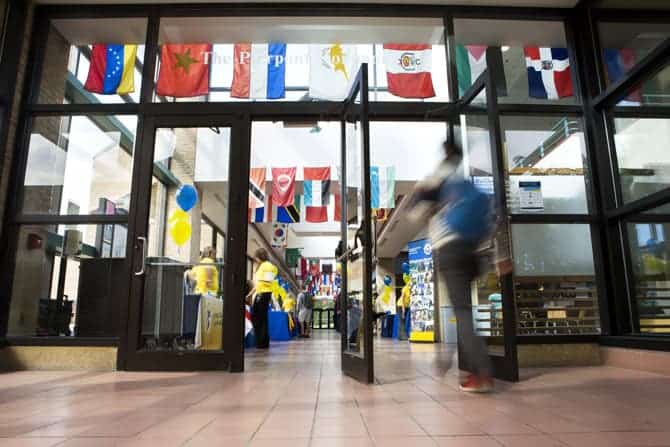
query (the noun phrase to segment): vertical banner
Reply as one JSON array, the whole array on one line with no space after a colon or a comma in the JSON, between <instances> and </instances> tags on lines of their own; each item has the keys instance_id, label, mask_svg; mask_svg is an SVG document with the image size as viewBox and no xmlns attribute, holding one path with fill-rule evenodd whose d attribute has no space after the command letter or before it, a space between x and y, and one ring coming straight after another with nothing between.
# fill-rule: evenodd
<instances>
[{"instance_id":1,"label":"vertical banner","mask_svg":"<svg viewBox=\"0 0 670 447\"><path fill-rule=\"evenodd\" d=\"M435 342L434 311L434 266L431 243L428 239L414 240L408 244L408 256L412 285L410 310L411 308L411 325L410 342Z\"/></svg>"}]
</instances>

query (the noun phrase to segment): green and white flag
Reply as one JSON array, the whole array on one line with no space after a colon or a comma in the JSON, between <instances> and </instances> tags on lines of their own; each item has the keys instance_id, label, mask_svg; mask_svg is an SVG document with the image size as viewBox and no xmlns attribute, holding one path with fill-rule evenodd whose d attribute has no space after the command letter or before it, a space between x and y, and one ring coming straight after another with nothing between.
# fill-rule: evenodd
<instances>
[{"instance_id":1,"label":"green and white flag","mask_svg":"<svg viewBox=\"0 0 670 447\"><path fill-rule=\"evenodd\" d=\"M463 95L477 79L486 68L486 55L487 45L457 45L456 49L458 82L459 88L459 96Z\"/></svg>"}]
</instances>

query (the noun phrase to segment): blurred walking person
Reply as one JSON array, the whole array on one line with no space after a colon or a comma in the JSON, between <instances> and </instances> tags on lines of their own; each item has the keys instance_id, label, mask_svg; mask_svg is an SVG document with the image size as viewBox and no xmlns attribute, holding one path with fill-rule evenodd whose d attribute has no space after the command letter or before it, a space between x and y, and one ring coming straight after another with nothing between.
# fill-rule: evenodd
<instances>
[{"instance_id":1,"label":"blurred walking person","mask_svg":"<svg viewBox=\"0 0 670 447\"><path fill-rule=\"evenodd\" d=\"M444 141L443 146L445 157L432 176L418 185L414 197L415 208L419 208L418 204L430 204L431 211L434 215L431 224L431 235L433 252L437 254L437 264L439 272L446 284L448 294L456 315L459 346L469 359L471 373L461 385L461 390L468 392L490 392L493 388L493 382L487 344L483 338L476 335L473 320L471 294L471 283L479 274L480 261L477 251L481 243L490 236L493 225L492 203L489 197L464 178L462 163L462 148L452 141Z\"/></svg>"}]
</instances>

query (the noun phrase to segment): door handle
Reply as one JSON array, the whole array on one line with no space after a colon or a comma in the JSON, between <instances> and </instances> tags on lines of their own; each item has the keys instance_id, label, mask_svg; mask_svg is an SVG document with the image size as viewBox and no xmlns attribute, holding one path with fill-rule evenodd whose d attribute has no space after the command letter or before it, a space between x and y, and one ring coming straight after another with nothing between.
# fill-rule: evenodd
<instances>
[{"instance_id":1,"label":"door handle","mask_svg":"<svg viewBox=\"0 0 670 447\"><path fill-rule=\"evenodd\" d=\"M138 242L141 242L142 248L142 250L141 267L139 271L134 272L135 276L140 276L145 274L145 270L147 254L147 237L143 237L139 236L141 237L137 237Z\"/></svg>"}]
</instances>

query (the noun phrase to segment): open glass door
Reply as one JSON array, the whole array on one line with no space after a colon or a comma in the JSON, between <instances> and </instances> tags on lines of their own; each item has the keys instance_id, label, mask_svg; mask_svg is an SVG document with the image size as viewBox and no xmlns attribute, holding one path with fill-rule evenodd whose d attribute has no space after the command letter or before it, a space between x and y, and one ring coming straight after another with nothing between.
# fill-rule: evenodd
<instances>
[{"instance_id":1,"label":"open glass door","mask_svg":"<svg viewBox=\"0 0 670 447\"><path fill-rule=\"evenodd\" d=\"M499 50L488 48L487 53L487 69L473 84L458 103L456 120L458 124L453 126L453 137L462 144L464 174L477 186L490 195L497 216L507 216L507 203L505 179L503 173L504 159L498 111L498 80L503 79L501 72L503 68ZM478 336L486 338L494 376L499 379L510 381L519 381L516 336L516 315L513 291L512 273L498 277L494 265L489 265L484 274L474 281L471 288L474 326ZM467 371L471 370L467 351L461 345L459 335L459 369ZM500 238L502 243L509 243L509 236Z\"/></svg>"},{"instance_id":2,"label":"open glass door","mask_svg":"<svg viewBox=\"0 0 670 447\"><path fill-rule=\"evenodd\" d=\"M372 228L370 185L370 160L368 106L368 65L363 63L353 83L349 96L344 102L343 115L341 122L342 141L341 222L341 237L346 245L346 250L339 259L342 270L342 291L339 303L341 307L342 367L344 373L362 382L370 383L374 382L372 332L372 311L373 257L374 243Z\"/></svg>"},{"instance_id":3,"label":"open glass door","mask_svg":"<svg viewBox=\"0 0 670 447\"><path fill-rule=\"evenodd\" d=\"M240 372L243 368L244 283L246 263L237 261L245 258L246 245L249 150L249 121L231 117L181 117L150 118L145 121L141 157L135 164L135 170L140 172L134 178L129 240L132 247L132 272L130 298L126 309L128 326L121 343L121 368L133 370L179 370L224 369Z\"/></svg>"}]
</instances>

